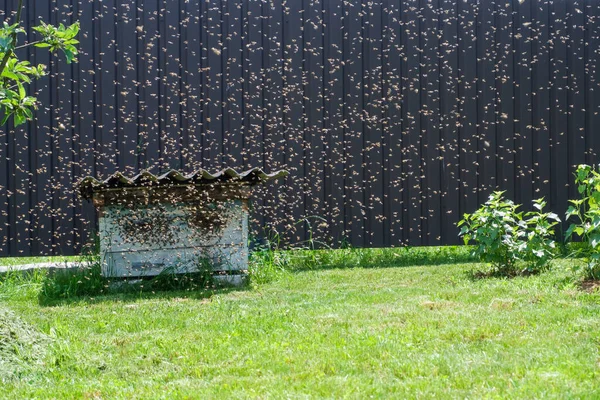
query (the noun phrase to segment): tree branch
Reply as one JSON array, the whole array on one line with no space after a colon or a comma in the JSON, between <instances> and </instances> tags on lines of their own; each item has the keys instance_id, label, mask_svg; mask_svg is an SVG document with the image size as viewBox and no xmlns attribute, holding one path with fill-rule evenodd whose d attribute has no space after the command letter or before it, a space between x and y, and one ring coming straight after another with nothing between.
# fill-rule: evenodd
<instances>
[{"instance_id":1,"label":"tree branch","mask_svg":"<svg viewBox=\"0 0 600 400\"><path fill-rule=\"evenodd\" d=\"M31 46L42 42L42 40L39 40L37 41L26 43L22 45L15 47L14 51L15 50L17 50Z\"/></svg>"}]
</instances>

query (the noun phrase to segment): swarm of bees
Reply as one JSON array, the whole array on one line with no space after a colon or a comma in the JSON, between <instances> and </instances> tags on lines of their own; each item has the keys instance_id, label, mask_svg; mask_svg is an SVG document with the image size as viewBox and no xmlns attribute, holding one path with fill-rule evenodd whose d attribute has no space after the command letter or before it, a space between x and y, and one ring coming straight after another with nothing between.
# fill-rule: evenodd
<instances>
[{"instance_id":1,"label":"swarm of bees","mask_svg":"<svg viewBox=\"0 0 600 400\"><path fill-rule=\"evenodd\" d=\"M74 254L93 239L98 226L95 207L78 196L75 183L86 175L103 179L117 171L130 176L145 170L156 174L173 169L181 171L261 168L266 171L286 169L291 173L284 182L257 191L252 209L252 239L258 243L276 235L282 246L304 246L310 238L322 246L390 246L452 244L458 241L455 223L464 212L473 212L492 190L502 189L517 203L530 204L533 198L545 196L554 212L561 212L575 192L572 182L573 165L598 162L600 115L600 2L596 0L366 0L209 0L205 1L25 0L26 29L41 19L52 23L81 21L79 62L70 66L40 50L30 49L22 58L48 65L50 76L30 86L40 102L34 121L16 129L9 125L3 128L0 150L0 255ZM4 4L2 20L10 17L10 4Z\"/></svg>"}]
</instances>

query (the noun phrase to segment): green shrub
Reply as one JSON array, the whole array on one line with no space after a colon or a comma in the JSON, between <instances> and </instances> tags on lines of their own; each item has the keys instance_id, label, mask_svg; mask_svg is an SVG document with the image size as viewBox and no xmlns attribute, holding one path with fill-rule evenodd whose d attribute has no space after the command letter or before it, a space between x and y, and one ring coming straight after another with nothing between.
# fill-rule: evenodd
<instances>
[{"instance_id":1,"label":"green shrub","mask_svg":"<svg viewBox=\"0 0 600 400\"><path fill-rule=\"evenodd\" d=\"M472 214L465 214L462 220L457 224L461 229L460 233L466 245L471 241L475 243L474 254L480 261L492 264L494 273L506 276L521 274L537 273L548 267L549 261L553 258L556 246L554 239L554 228L560 221L556 214L543 212L546 203L542 198L534 201L534 211L524 213L517 210L520 206L504 198L504 192L493 192L485 204Z\"/></svg>"},{"instance_id":2,"label":"green shrub","mask_svg":"<svg viewBox=\"0 0 600 400\"><path fill-rule=\"evenodd\" d=\"M575 181L581 198L576 200L569 200L570 205L566 213L566 219L573 221L566 232L565 241L571 241L574 235L582 239L583 245L576 250L574 254L585 259L585 274L586 278L595 279L600 279L600 172L597 167L593 167L588 165L578 165L575 175Z\"/></svg>"}]
</instances>

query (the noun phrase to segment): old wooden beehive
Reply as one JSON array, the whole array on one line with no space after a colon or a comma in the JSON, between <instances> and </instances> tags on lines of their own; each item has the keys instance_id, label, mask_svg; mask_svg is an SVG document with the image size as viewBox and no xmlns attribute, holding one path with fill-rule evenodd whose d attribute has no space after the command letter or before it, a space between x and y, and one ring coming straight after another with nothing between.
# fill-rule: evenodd
<instances>
[{"instance_id":1,"label":"old wooden beehive","mask_svg":"<svg viewBox=\"0 0 600 400\"><path fill-rule=\"evenodd\" d=\"M220 277L229 276L228 280L234 281L248 270L248 204L252 186L287 175L287 171L278 171L269 175L257 168L240 173L229 168L214 174L202 170L189 174L173 171L160 175L144 172L129 179L119 172L102 181L88 176L78 184L83 198L92 199L99 212L99 236L103 275L109 277L137 277L152 276L168 271L175 273L206 272L207 268Z\"/></svg>"}]
</instances>

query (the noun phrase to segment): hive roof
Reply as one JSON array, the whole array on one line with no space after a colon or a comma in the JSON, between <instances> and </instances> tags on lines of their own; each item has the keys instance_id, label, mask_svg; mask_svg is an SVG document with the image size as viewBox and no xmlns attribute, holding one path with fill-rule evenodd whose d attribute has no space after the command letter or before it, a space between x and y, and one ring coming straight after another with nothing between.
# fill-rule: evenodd
<instances>
[{"instance_id":1,"label":"hive roof","mask_svg":"<svg viewBox=\"0 0 600 400\"><path fill-rule=\"evenodd\" d=\"M148 171L144 171L130 178L118 171L102 181L89 175L78 182L77 187L84 198L91 198L94 192L102 191L108 189L159 186L188 185L205 185L228 184L254 185L287 176L289 171L281 170L269 174L258 168L253 168L242 172L238 172L232 168L227 168L215 173L211 173L203 169L191 173L187 173L176 170L171 170L163 174L155 175Z\"/></svg>"}]
</instances>

